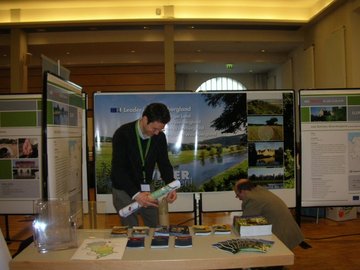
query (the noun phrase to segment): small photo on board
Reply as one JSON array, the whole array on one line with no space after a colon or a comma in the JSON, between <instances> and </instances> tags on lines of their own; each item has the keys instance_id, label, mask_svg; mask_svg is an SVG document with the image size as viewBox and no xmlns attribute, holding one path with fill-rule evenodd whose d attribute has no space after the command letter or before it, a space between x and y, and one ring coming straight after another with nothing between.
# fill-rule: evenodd
<instances>
[{"instance_id":1,"label":"small photo on board","mask_svg":"<svg viewBox=\"0 0 360 270\"><path fill-rule=\"evenodd\" d=\"M247 120L248 124L248 141L280 141L284 139L283 118L283 116L275 115L268 116L248 116Z\"/></svg>"},{"instance_id":2,"label":"small photo on board","mask_svg":"<svg viewBox=\"0 0 360 270\"><path fill-rule=\"evenodd\" d=\"M265 186L268 188L272 189L276 189L283 188L284 186L284 168L269 168L253 167L249 167L248 170L248 176L249 180L250 180L258 185Z\"/></svg>"},{"instance_id":3,"label":"small photo on board","mask_svg":"<svg viewBox=\"0 0 360 270\"><path fill-rule=\"evenodd\" d=\"M16 179L39 179L39 168L38 159L27 159L19 160L21 159L17 160L13 160L13 178Z\"/></svg>"},{"instance_id":4,"label":"small photo on board","mask_svg":"<svg viewBox=\"0 0 360 270\"><path fill-rule=\"evenodd\" d=\"M259 115L273 115L277 114L281 115L283 112L283 101L282 97L277 98L273 98L267 97L268 98L255 99L249 100L247 104L248 114Z\"/></svg>"},{"instance_id":5,"label":"small photo on board","mask_svg":"<svg viewBox=\"0 0 360 270\"><path fill-rule=\"evenodd\" d=\"M248 158L249 166L268 167L276 167L283 166L284 162L284 146L283 142L254 142L248 144Z\"/></svg>"},{"instance_id":6,"label":"small photo on board","mask_svg":"<svg viewBox=\"0 0 360 270\"><path fill-rule=\"evenodd\" d=\"M68 125L69 123L69 107L63 104L53 102L53 123L56 125Z\"/></svg>"},{"instance_id":7,"label":"small photo on board","mask_svg":"<svg viewBox=\"0 0 360 270\"><path fill-rule=\"evenodd\" d=\"M38 147L39 143L37 138L19 138L19 157L22 158L37 158L38 156Z\"/></svg>"},{"instance_id":8,"label":"small photo on board","mask_svg":"<svg viewBox=\"0 0 360 270\"><path fill-rule=\"evenodd\" d=\"M0 159L6 159L17 158L18 156L18 144L17 139L4 138L0 138Z\"/></svg>"},{"instance_id":9,"label":"small photo on board","mask_svg":"<svg viewBox=\"0 0 360 270\"><path fill-rule=\"evenodd\" d=\"M311 121L314 122L318 122L337 121L346 121L347 119L347 111L345 106L341 107L336 106L322 107L312 107L311 110Z\"/></svg>"}]
</instances>

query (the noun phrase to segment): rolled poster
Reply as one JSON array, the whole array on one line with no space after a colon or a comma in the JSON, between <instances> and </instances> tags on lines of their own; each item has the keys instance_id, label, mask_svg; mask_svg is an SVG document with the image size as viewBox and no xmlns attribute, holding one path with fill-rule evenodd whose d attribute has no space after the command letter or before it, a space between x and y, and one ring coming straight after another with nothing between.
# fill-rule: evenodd
<instances>
[{"instance_id":1,"label":"rolled poster","mask_svg":"<svg viewBox=\"0 0 360 270\"><path fill-rule=\"evenodd\" d=\"M155 199L157 199L165 195L166 195L172 191L177 189L180 188L181 184L179 180L176 180L159 189L151 193L150 196ZM135 212L135 211L141 207L138 203L136 201L119 210L119 215L122 217L126 217L130 215Z\"/></svg>"}]
</instances>

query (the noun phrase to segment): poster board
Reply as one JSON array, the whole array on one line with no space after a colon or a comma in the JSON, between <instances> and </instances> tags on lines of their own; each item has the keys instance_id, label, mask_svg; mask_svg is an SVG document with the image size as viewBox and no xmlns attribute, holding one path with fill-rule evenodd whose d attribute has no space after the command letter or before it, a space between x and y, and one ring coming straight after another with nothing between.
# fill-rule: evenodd
<instances>
[{"instance_id":1,"label":"poster board","mask_svg":"<svg viewBox=\"0 0 360 270\"><path fill-rule=\"evenodd\" d=\"M233 184L239 178L248 177L259 184L267 186L285 200L289 207L295 207L296 195L295 151L294 110L294 92L289 90L283 91L254 91L195 93L184 92L138 93L103 93L99 92L94 94L94 131L96 192L97 200L108 201L108 205L112 206L110 171L111 171L112 137L116 129L127 122L134 121L140 118L145 106L153 102L162 102L168 106L171 116L171 120L165 127L165 132L168 142L170 160L174 167L175 179L180 180L182 184L177 200L168 206L170 212L194 211L193 193L202 193L202 211L235 211L241 209L241 202L236 198L232 190ZM159 175L155 172L154 179L158 179ZM115 212L115 208L108 211Z\"/></svg>"},{"instance_id":2,"label":"poster board","mask_svg":"<svg viewBox=\"0 0 360 270\"><path fill-rule=\"evenodd\" d=\"M345 206L360 205L360 89L321 89L317 90L302 90L299 92L301 143L301 206L306 207L335 206Z\"/></svg>"},{"instance_id":3,"label":"poster board","mask_svg":"<svg viewBox=\"0 0 360 270\"><path fill-rule=\"evenodd\" d=\"M88 165L89 161L88 157L89 155L87 131L88 130L87 123L87 115L88 101L88 97L86 93L82 93L83 99L83 103L82 110L83 108L82 119L82 200L84 201L88 201L89 199L88 175Z\"/></svg>"},{"instance_id":4,"label":"poster board","mask_svg":"<svg viewBox=\"0 0 360 270\"><path fill-rule=\"evenodd\" d=\"M43 106L43 179L44 190L43 199L62 199L71 201L72 213L77 212L77 208L82 200L82 164L83 128L83 103L82 88L74 83L64 80L50 73L45 73L44 77Z\"/></svg>"},{"instance_id":5,"label":"poster board","mask_svg":"<svg viewBox=\"0 0 360 270\"><path fill-rule=\"evenodd\" d=\"M41 94L13 94L9 95L0 95L0 214L34 214L33 201L42 198L42 169L41 165L42 161L41 156L42 149L41 144L41 126L42 98Z\"/></svg>"}]
</instances>

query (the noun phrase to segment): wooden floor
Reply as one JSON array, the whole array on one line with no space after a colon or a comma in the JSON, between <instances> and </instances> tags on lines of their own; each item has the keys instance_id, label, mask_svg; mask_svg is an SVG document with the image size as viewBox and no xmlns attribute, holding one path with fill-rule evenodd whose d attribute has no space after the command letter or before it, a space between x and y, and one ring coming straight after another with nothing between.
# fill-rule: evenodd
<instances>
[{"instance_id":1,"label":"wooden floor","mask_svg":"<svg viewBox=\"0 0 360 270\"><path fill-rule=\"evenodd\" d=\"M321 218L317 221L314 217L302 217L301 227L307 242L313 247L309 249L303 249L298 247L293 250L295 257L295 264L292 266L287 266L286 269L291 270L318 269L333 270L356 270L360 269L360 218L347 221L336 222L325 218ZM15 254L22 240L31 236L31 225L33 218L32 216L13 215L8 217L8 222L10 229L8 233L9 240L8 245L11 254ZM227 223L231 223L233 216L238 213L224 212L226 213L208 213L202 215L202 224ZM177 224L194 225L194 220L192 214L186 213L171 213L169 219L171 224ZM110 228L114 225L119 225L119 220L117 215L104 215L98 218L95 225L99 228ZM1 229L5 238L7 235L5 224L5 218L1 215L0 220ZM84 227L94 227L94 221L88 222L85 218Z\"/></svg>"}]
</instances>

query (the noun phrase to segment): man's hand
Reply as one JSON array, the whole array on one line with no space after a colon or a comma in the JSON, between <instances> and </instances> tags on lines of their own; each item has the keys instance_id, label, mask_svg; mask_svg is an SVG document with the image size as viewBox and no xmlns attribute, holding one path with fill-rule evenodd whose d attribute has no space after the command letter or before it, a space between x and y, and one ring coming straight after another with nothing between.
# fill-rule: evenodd
<instances>
[{"instance_id":1,"label":"man's hand","mask_svg":"<svg viewBox=\"0 0 360 270\"><path fill-rule=\"evenodd\" d=\"M177 196L176 190L172 190L174 191L169 192L166 197L166 199L168 203L172 203L176 200Z\"/></svg>"},{"instance_id":2,"label":"man's hand","mask_svg":"<svg viewBox=\"0 0 360 270\"><path fill-rule=\"evenodd\" d=\"M153 199L150 194L149 192L140 192L135 198L135 199L139 204L141 206L147 208L145 207L151 206L158 207L158 203L159 204L157 199Z\"/></svg>"}]
</instances>

